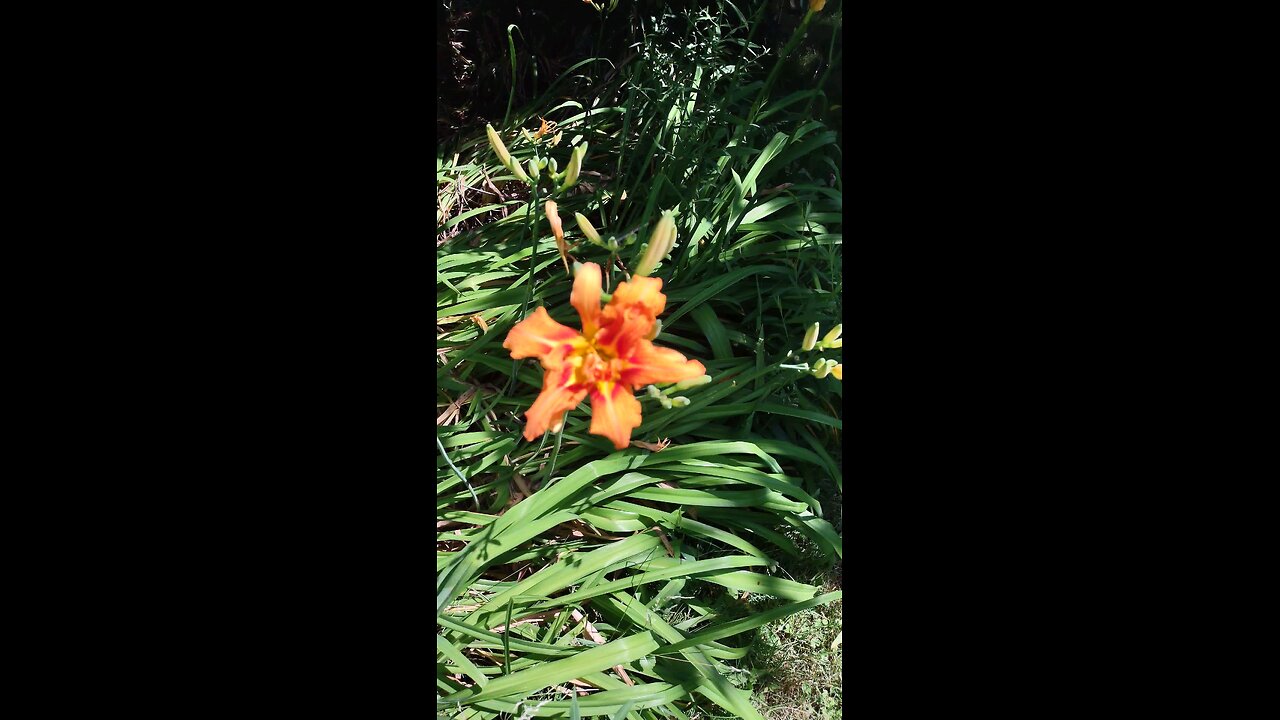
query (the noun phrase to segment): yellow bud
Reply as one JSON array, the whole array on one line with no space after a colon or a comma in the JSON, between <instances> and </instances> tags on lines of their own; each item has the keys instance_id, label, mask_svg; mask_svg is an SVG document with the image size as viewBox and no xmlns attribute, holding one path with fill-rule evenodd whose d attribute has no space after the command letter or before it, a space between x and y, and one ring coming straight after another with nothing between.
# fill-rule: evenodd
<instances>
[{"instance_id":1,"label":"yellow bud","mask_svg":"<svg viewBox=\"0 0 1280 720\"><path fill-rule=\"evenodd\" d=\"M819 323L814 322L807 330L802 343L801 350L806 352L812 350L815 346L819 329Z\"/></svg>"},{"instance_id":2,"label":"yellow bud","mask_svg":"<svg viewBox=\"0 0 1280 720\"><path fill-rule=\"evenodd\" d=\"M671 211L665 211L650 237L648 246L633 275L642 276L647 276L655 269L658 264L670 251L674 245L676 234L676 228Z\"/></svg>"},{"instance_id":3,"label":"yellow bud","mask_svg":"<svg viewBox=\"0 0 1280 720\"><path fill-rule=\"evenodd\" d=\"M837 380L842 381L842 364L837 364L832 368L830 370L830 374L836 378Z\"/></svg>"},{"instance_id":4,"label":"yellow bud","mask_svg":"<svg viewBox=\"0 0 1280 720\"><path fill-rule=\"evenodd\" d=\"M601 237L587 217L580 213L575 212L575 218L579 228L589 241L597 245L602 245Z\"/></svg>"},{"instance_id":5,"label":"yellow bud","mask_svg":"<svg viewBox=\"0 0 1280 720\"><path fill-rule=\"evenodd\" d=\"M834 348L841 348L843 343L843 338L839 338L830 342L827 347Z\"/></svg>"},{"instance_id":6,"label":"yellow bud","mask_svg":"<svg viewBox=\"0 0 1280 720\"><path fill-rule=\"evenodd\" d=\"M823 337L823 343L828 345L840 337L842 330L842 324L838 324Z\"/></svg>"},{"instance_id":7,"label":"yellow bud","mask_svg":"<svg viewBox=\"0 0 1280 720\"><path fill-rule=\"evenodd\" d=\"M826 4L826 0L809 0L809 7L811 12L818 12L822 11Z\"/></svg>"},{"instance_id":8,"label":"yellow bud","mask_svg":"<svg viewBox=\"0 0 1280 720\"><path fill-rule=\"evenodd\" d=\"M486 132L491 146L501 163L519 180L527 183L529 179L525 172L518 162L514 162L504 143L491 124L486 124Z\"/></svg>"}]
</instances>

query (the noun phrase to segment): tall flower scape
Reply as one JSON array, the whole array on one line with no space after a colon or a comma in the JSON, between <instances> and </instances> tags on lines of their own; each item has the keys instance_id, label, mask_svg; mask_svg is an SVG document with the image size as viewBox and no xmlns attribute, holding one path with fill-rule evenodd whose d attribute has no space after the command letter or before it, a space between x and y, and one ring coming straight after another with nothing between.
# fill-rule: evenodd
<instances>
[{"instance_id":1,"label":"tall flower scape","mask_svg":"<svg viewBox=\"0 0 1280 720\"><path fill-rule=\"evenodd\" d=\"M654 346L657 316L663 312L666 302L661 279L636 275L629 282L620 282L607 305L601 308L601 267L593 262L579 265L569 301L581 317L582 333L554 321L541 306L511 330L503 345L515 359L538 357L545 372L542 391L526 413L525 439L532 440L562 425L565 414L590 394L592 415L589 432L609 438L618 450L627 447L632 431L642 423L641 406L633 392L649 384L675 383L704 375L704 365L672 349Z\"/></svg>"}]
</instances>

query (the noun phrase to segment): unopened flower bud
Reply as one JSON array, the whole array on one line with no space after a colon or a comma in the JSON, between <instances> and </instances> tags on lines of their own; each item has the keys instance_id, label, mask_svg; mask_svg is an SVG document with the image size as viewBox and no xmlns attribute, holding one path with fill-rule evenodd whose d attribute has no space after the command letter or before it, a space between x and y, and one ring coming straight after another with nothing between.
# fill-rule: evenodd
<instances>
[{"instance_id":1,"label":"unopened flower bud","mask_svg":"<svg viewBox=\"0 0 1280 720\"><path fill-rule=\"evenodd\" d=\"M843 338L839 338L828 343L828 347L833 348L841 348L843 343Z\"/></svg>"},{"instance_id":2,"label":"unopened flower bud","mask_svg":"<svg viewBox=\"0 0 1280 720\"><path fill-rule=\"evenodd\" d=\"M651 341L655 339L661 331L662 327L662 321L656 318L654 324L649 333L644 338Z\"/></svg>"},{"instance_id":3,"label":"unopened flower bud","mask_svg":"<svg viewBox=\"0 0 1280 720\"><path fill-rule=\"evenodd\" d=\"M661 393L655 385L649 384L646 389L649 396L656 398L661 397Z\"/></svg>"},{"instance_id":4,"label":"unopened flower bud","mask_svg":"<svg viewBox=\"0 0 1280 720\"><path fill-rule=\"evenodd\" d=\"M677 390L682 390L707 384L713 380L710 375L704 375L694 378L682 381L681 381L673 387Z\"/></svg>"},{"instance_id":5,"label":"unopened flower bud","mask_svg":"<svg viewBox=\"0 0 1280 720\"><path fill-rule=\"evenodd\" d=\"M657 398L664 409L671 409L673 405L672 401L666 397L661 395Z\"/></svg>"},{"instance_id":6,"label":"unopened flower bud","mask_svg":"<svg viewBox=\"0 0 1280 720\"><path fill-rule=\"evenodd\" d=\"M486 132L491 146L501 163L519 180L525 182L530 180L519 163L514 161L500 137L494 129L491 124L486 124Z\"/></svg>"},{"instance_id":7,"label":"unopened flower bud","mask_svg":"<svg viewBox=\"0 0 1280 720\"><path fill-rule=\"evenodd\" d=\"M812 350L815 346L819 329L819 323L815 322L807 329L802 342L801 350L806 352Z\"/></svg>"},{"instance_id":8,"label":"unopened flower bud","mask_svg":"<svg viewBox=\"0 0 1280 720\"><path fill-rule=\"evenodd\" d=\"M842 324L838 324L828 332L823 338L823 343L828 345L840 337L842 330Z\"/></svg>"},{"instance_id":9,"label":"unopened flower bud","mask_svg":"<svg viewBox=\"0 0 1280 720\"><path fill-rule=\"evenodd\" d=\"M591 243L599 246L603 246L601 237L587 217L582 214L576 212L575 216L579 229L583 234Z\"/></svg>"},{"instance_id":10,"label":"unopened flower bud","mask_svg":"<svg viewBox=\"0 0 1280 720\"><path fill-rule=\"evenodd\" d=\"M678 396L671 399L671 404L675 407L686 407L690 404L690 400L687 398L682 396Z\"/></svg>"},{"instance_id":11,"label":"unopened flower bud","mask_svg":"<svg viewBox=\"0 0 1280 720\"><path fill-rule=\"evenodd\" d=\"M813 376L817 378L824 378L829 373L831 368L828 360L820 359L814 364L812 371Z\"/></svg>"},{"instance_id":12,"label":"unopened flower bud","mask_svg":"<svg viewBox=\"0 0 1280 720\"><path fill-rule=\"evenodd\" d=\"M540 166L536 158L531 158L527 161L528 167L528 173L531 178L536 181L538 179L540 172Z\"/></svg>"},{"instance_id":13,"label":"unopened flower bud","mask_svg":"<svg viewBox=\"0 0 1280 720\"><path fill-rule=\"evenodd\" d=\"M637 276L648 276L673 247L676 237L676 228L671 210L665 211L653 232L644 253L633 274Z\"/></svg>"},{"instance_id":14,"label":"unopened flower bud","mask_svg":"<svg viewBox=\"0 0 1280 720\"><path fill-rule=\"evenodd\" d=\"M583 143L574 149L565 172L565 178L559 190L563 191L573 187L577 183L583 160L585 156L587 148L587 143Z\"/></svg>"},{"instance_id":15,"label":"unopened flower bud","mask_svg":"<svg viewBox=\"0 0 1280 720\"><path fill-rule=\"evenodd\" d=\"M559 177L558 168L558 161L554 158L549 158L549 174L554 178Z\"/></svg>"},{"instance_id":16,"label":"unopened flower bud","mask_svg":"<svg viewBox=\"0 0 1280 720\"><path fill-rule=\"evenodd\" d=\"M565 267L567 273L571 271L568 260L568 248L564 239L562 223L557 211L557 206L554 201L548 200L545 204L545 212L555 237L555 241Z\"/></svg>"},{"instance_id":17,"label":"unopened flower bud","mask_svg":"<svg viewBox=\"0 0 1280 720\"><path fill-rule=\"evenodd\" d=\"M810 11L816 13L822 11L826 4L826 0L809 0L809 7Z\"/></svg>"},{"instance_id":18,"label":"unopened flower bud","mask_svg":"<svg viewBox=\"0 0 1280 720\"><path fill-rule=\"evenodd\" d=\"M837 364L830 369L830 374L834 377L839 381L842 381L842 364Z\"/></svg>"}]
</instances>

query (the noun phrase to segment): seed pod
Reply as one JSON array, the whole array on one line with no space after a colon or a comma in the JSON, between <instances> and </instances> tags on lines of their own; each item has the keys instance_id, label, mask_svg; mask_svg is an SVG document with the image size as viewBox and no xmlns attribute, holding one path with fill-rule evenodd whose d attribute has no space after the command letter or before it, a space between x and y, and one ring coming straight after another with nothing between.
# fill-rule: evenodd
<instances>
[{"instance_id":1,"label":"seed pod","mask_svg":"<svg viewBox=\"0 0 1280 720\"><path fill-rule=\"evenodd\" d=\"M812 350L815 346L819 329L819 323L815 322L807 329L802 342L801 350L806 352Z\"/></svg>"},{"instance_id":2,"label":"seed pod","mask_svg":"<svg viewBox=\"0 0 1280 720\"><path fill-rule=\"evenodd\" d=\"M575 212L575 216L579 229L590 242L598 246L603 246L601 238L599 234L586 216L581 213Z\"/></svg>"}]
</instances>

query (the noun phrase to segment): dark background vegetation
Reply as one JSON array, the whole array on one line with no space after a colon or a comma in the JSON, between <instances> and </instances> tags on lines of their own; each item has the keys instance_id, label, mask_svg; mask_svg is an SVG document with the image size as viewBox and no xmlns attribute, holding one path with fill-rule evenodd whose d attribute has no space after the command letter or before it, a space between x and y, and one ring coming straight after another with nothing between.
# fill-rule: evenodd
<instances>
[{"instance_id":1,"label":"dark background vegetation","mask_svg":"<svg viewBox=\"0 0 1280 720\"><path fill-rule=\"evenodd\" d=\"M514 106L519 107L535 99L557 78L576 63L591 57L607 57L618 67L635 60L634 44L641 40L646 29L652 30L650 18L662 10L682 5L651 0L625 0L611 13L600 13L579 0L456 0L436 3L437 142L448 149L459 132L502 120L511 87L515 88ZM814 19L807 34L782 71L776 87L780 90L811 85L827 70L825 57L840 22L838 3L830 2L824 12ZM798 25L808 4L802 0L770 0L756 9L760 21L752 23L752 40L775 49L783 45ZM826 123L840 133L843 77L838 41L837 56L823 85L828 101ZM508 26L515 24L516 70L512 76L508 46ZM582 99L584 87L565 86L560 95ZM736 6L745 14L752 12L752 5L745 0Z\"/></svg>"}]
</instances>

